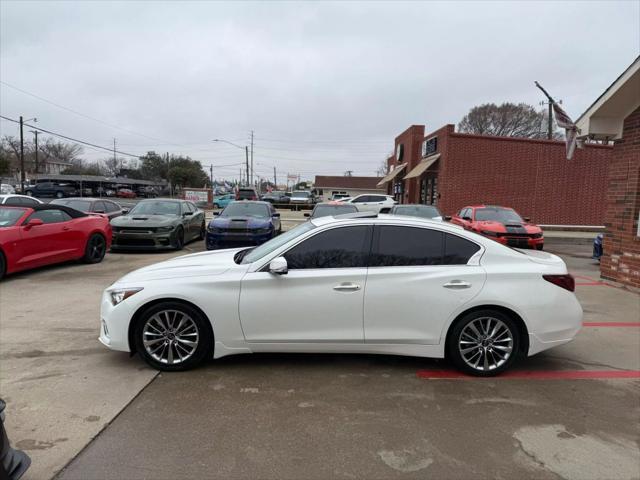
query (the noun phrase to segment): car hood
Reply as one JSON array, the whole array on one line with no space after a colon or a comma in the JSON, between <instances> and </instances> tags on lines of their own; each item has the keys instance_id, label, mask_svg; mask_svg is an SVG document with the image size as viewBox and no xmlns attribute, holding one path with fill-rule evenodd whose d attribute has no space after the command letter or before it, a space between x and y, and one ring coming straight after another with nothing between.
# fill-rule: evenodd
<instances>
[{"instance_id":1,"label":"car hood","mask_svg":"<svg viewBox=\"0 0 640 480\"><path fill-rule=\"evenodd\" d=\"M122 284L133 284L150 281L190 277L206 275L209 276L222 274L232 267L237 265L234 260L235 254L244 248L239 248L235 249L230 249L202 252L178 257L141 268L130 273L119 279L115 285Z\"/></svg>"},{"instance_id":2,"label":"car hood","mask_svg":"<svg viewBox=\"0 0 640 480\"><path fill-rule=\"evenodd\" d=\"M211 221L210 226L218 228L232 228L234 224L243 226L242 228L256 229L261 228L266 228L270 226L271 222L270 218L242 217L216 217Z\"/></svg>"},{"instance_id":3,"label":"car hood","mask_svg":"<svg viewBox=\"0 0 640 480\"><path fill-rule=\"evenodd\" d=\"M506 223L494 221L479 221L475 223L480 230L485 230L502 233L540 233L542 230L537 225L520 222L508 222Z\"/></svg>"},{"instance_id":4,"label":"car hood","mask_svg":"<svg viewBox=\"0 0 640 480\"><path fill-rule=\"evenodd\" d=\"M169 215L135 215L125 215L117 217L112 220L112 226L119 227L135 227L139 226L150 227L157 227L170 225L181 222L180 217Z\"/></svg>"}]
</instances>

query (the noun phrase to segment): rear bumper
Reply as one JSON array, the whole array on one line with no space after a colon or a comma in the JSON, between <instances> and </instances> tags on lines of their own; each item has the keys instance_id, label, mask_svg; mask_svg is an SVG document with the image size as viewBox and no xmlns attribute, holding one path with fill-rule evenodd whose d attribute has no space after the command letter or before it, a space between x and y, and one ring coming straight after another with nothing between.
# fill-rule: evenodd
<instances>
[{"instance_id":1,"label":"rear bumper","mask_svg":"<svg viewBox=\"0 0 640 480\"><path fill-rule=\"evenodd\" d=\"M547 321L540 322L536 330L529 333L529 348L528 355L530 356L540 352L569 342L573 340L582 328L583 320L583 311L581 306L576 297L572 293L566 292L565 301L559 302L555 302L552 307L554 312L550 315L547 314ZM539 313L544 315L544 311ZM548 320L552 317L552 321Z\"/></svg>"}]
</instances>

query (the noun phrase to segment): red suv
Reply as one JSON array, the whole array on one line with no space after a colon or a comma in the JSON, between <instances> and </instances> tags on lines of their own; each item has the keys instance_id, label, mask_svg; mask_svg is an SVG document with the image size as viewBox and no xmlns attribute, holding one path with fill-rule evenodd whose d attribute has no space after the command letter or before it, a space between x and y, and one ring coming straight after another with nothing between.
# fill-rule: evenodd
<instances>
[{"instance_id":1,"label":"red suv","mask_svg":"<svg viewBox=\"0 0 640 480\"><path fill-rule=\"evenodd\" d=\"M539 249L543 250L544 239L542 229L536 225L529 222L529 218L523 218L512 208L488 205L476 205L462 208L457 214L452 217L451 222L511 247Z\"/></svg>"},{"instance_id":2,"label":"red suv","mask_svg":"<svg viewBox=\"0 0 640 480\"><path fill-rule=\"evenodd\" d=\"M237 189L236 194L236 200L248 200L255 201L259 200L259 196L255 188L247 187L242 187Z\"/></svg>"}]
</instances>

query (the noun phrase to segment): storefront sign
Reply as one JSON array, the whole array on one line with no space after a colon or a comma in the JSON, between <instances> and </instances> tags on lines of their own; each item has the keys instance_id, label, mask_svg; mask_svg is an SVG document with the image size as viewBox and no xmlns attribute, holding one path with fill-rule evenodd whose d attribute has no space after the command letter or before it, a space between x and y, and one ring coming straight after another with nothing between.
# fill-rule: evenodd
<instances>
[{"instance_id":1,"label":"storefront sign","mask_svg":"<svg viewBox=\"0 0 640 480\"><path fill-rule=\"evenodd\" d=\"M205 190L184 190L184 196L185 200L190 201L196 203L208 203L208 192Z\"/></svg>"}]
</instances>

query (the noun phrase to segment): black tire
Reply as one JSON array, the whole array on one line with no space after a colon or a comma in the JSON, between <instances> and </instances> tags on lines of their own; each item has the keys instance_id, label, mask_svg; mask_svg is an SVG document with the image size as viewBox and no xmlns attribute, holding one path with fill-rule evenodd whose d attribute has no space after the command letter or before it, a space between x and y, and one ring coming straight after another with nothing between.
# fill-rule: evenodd
<instances>
[{"instance_id":1,"label":"black tire","mask_svg":"<svg viewBox=\"0 0 640 480\"><path fill-rule=\"evenodd\" d=\"M85 249L85 253L82 259L83 263L91 264L100 263L104 258L106 254L107 246L106 240L104 236L97 233L93 233L90 237L87 242Z\"/></svg>"},{"instance_id":2,"label":"black tire","mask_svg":"<svg viewBox=\"0 0 640 480\"><path fill-rule=\"evenodd\" d=\"M33 197L33 192L32 190L28 190L24 193L28 196Z\"/></svg>"},{"instance_id":3,"label":"black tire","mask_svg":"<svg viewBox=\"0 0 640 480\"><path fill-rule=\"evenodd\" d=\"M55 195L58 199L64 198L64 192L60 191L57 191Z\"/></svg>"},{"instance_id":4,"label":"black tire","mask_svg":"<svg viewBox=\"0 0 640 480\"><path fill-rule=\"evenodd\" d=\"M6 270L6 261L3 253L0 250L0 280L4 277Z\"/></svg>"},{"instance_id":5,"label":"black tire","mask_svg":"<svg viewBox=\"0 0 640 480\"><path fill-rule=\"evenodd\" d=\"M212 355L213 338L209 321L196 309L189 305L179 302L166 301L155 305L144 311L139 317L134 328L134 335L136 350L145 361L153 368L164 371L183 371L193 368L202 362L208 355ZM169 349L174 360L180 356L178 348L180 346L176 329L174 334L166 333L171 339L161 337L162 333L157 322L151 319L158 314L163 321L168 319L161 313L166 311L177 312L191 319L196 330L189 328L187 334L190 340L196 340L197 344L194 351L188 358L172 364L168 363L169 357L164 362L157 359L170 355L164 351L156 354L156 359L146 348L152 349L153 345L145 346L145 340L155 341L154 337L162 338L158 343L162 342L165 349ZM149 321L152 326L146 330L151 333L145 334L145 327ZM153 334L154 330L160 332L160 334ZM176 315L173 320L179 323ZM189 332L197 331L196 336ZM182 354L186 355L184 350L180 350ZM168 342L176 342L169 345ZM173 323L172 327L177 326Z\"/></svg>"},{"instance_id":6,"label":"black tire","mask_svg":"<svg viewBox=\"0 0 640 480\"><path fill-rule=\"evenodd\" d=\"M518 357L521 342L520 331L515 321L507 315L497 310L488 309L475 311L463 316L451 327L447 340L446 348L447 356L456 367L463 372L474 376L487 377L498 375L511 367ZM482 342L475 343L466 332L463 337L463 331L468 332L467 327L471 328L472 323L481 337L489 331L490 335L494 331L490 339L487 334ZM464 349L468 350L466 360L463 356L461 342L464 341ZM486 325L486 318L491 320L486 329L482 331L482 324ZM470 365L476 361L478 361L478 366ZM504 350L510 348L508 355ZM496 326L500 326L499 330L495 331Z\"/></svg>"},{"instance_id":7,"label":"black tire","mask_svg":"<svg viewBox=\"0 0 640 480\"><path fill-rule=\"evenodd\" d=\"M201 225L201 226L198 238L200 240L204 240L206 236L206 223L203 221Z\"/></svg>"},{"instance_id":8,"label":"black tire","mask_svg":"<svg viewBox=\"0 0 640 480\"><path fill-rule=\"evenodd\" d=\"M219 204L215 203L213 203L213 207L214 209L218 209L220 208Z\"/></svg>"},{"instance_id":9,"label":"black tire","mask_svg":"<svg viewBox=\"0 0 640 480\"><path fill-rule=\"evenodd\" d=\"M184 247L185 240L184 235L184 230L182 227L178 227L174 238L174 249L178 251L182 250Z\"/></svg>"}]
</instances>

